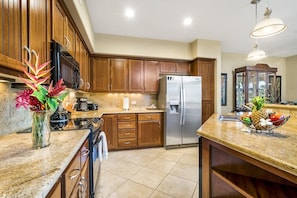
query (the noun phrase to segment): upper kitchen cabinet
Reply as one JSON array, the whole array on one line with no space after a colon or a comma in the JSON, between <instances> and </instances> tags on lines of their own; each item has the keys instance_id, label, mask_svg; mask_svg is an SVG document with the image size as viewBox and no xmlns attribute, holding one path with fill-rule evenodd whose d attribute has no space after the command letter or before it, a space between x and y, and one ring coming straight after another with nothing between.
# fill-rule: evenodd
<instances>
[{"instance_id":1,"label":"upper kitchen cabinet","mask_svg":"<svg viewBox=\"0 0 297 198\"><path fill-rule=\"evenodd\" d=\"M129 72L129 92L143 92L144 90L144 82L143 61L141 60L128 60Z\"/></svg>"},{"instance_id":2,"label":"upper kitchen cabinet","mask_svg":"<svg viewBox=\"0 0 297 198\"><path fill-rule=\"evenodd\" d=\"M35 55L39 53L40 62L46 62L49 58L49 46L48 42L49 35L48 30L49 30L48 26L50 23L48 20L50 12L49 13L50 5L50 0L43 1L35 0L24 0L16 1L0 0L1 19L0 22L2 29L0 32L0 41L1 45L0 52L0 70L5 73L18 76L18 72L24 69L23 60L35 61Z\"/></svg>"},{"instance_id":3,"label":"upper kitchen cabinet","mask_svg":"<svg viewBox=\"0 0 297 198\"><path fill-rule=\"evenodd\" d=\"M190 75L191 71L191 64L188 62L175 62L161 61L160 64L160 73L163 74L173 74L186 75Z\"/></svg>"},{"instance_id":4,"label":"upper kitchen cabinet","mask_svg":"<svg viewBox=\"0 0 297 198\"><path fill-rule=\"evenodd\" d=\"M89 62L89 55L87 51L79 37L77 35L75 44L76 42L75 57L76 61L79 63L80 69L80 75L81 79L80 83L80 90L86 91L90 91L90 81Z\"/></svg>"},{"instance_id":5,"label":"upper kitchen cabinet","mask_svg":"<svg viewBox=\"0 0 297 198\"><path fill-rule=\"evenodd\" d=\"M258 64L254 66L246 66L235 69L234 78L234 102L234 110L239 111L245 110L241 106L250 102L256 96L260 96L264 97L269 102L274 103L276 99L276 89L275 85L277 68L272 68L265 64Z\"/></svg>"},{"instance_id":6,"label":"upper kitchen cabinet","mask_svg":"<svg viewBox=\"0 0 297 198\"><path fill-rule=\"evenodd\" d=\"M156 93L158 92L159 82L158 84L160 70L159 67L159 62L157 61L144 61L144 92L151 93Z\"/></svg>"},{"instance_id":7,"label":"upper kitchen cabinet","mask_svg":"<svg viewBox=\"0 0 297 198\"><path fill-rule=\"evenodd\" d=\"M215 77L214 68L214 60L212 59L203 59L197 58L199 59L194 60L192 64L193 64L193 75L196 76L201 76L202 78L202 123L204 123L214 112L214 96L215 92L214 75Z\"/></svg>"},{"instance_id":8,"label":"upper kitchen cabinet","mask_svg":"<svg viewBox=\"0 0 297 198\"><path fill-rule=\"evenodd\" d=\"M52 0L52 39L64 46L64 48L68 50L70 54L74 56L75 52L75 31L66 14L58 0Z\"/></svg>"},{"instance_id":9,"label":"upper kitchen cabinet","mask_svg":"<svg viewBox=\"0 0 297 198\"><path fill-rule=\"evenodd\" d=\"M124 92L128 91L128 62L126 59L114 58L93 58L92 61L92 81L93 91L103 91L120 92Z\"/></svg>"}]
</instances>

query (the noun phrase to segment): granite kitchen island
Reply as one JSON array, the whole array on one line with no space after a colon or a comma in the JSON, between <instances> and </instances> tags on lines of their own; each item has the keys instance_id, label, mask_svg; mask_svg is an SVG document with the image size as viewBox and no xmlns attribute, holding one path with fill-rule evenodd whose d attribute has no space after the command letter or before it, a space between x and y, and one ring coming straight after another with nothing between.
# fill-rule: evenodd
<instances>
[{"instance_id":1,"label":"granite kitchen island","mask_svg":"<svg viewBox=\"0 0 297 198\"><path fill-rule=\"evenodd\" d=\"M0 136L0 193L0 197L46 197L72 160L83 144L86 140L90 132L89 130L78 130L74 131L55 131L51 132L51 145L42 149L32 149L31 133L25 133L21 134L13 133L8 135Z\"/></svg>"},{"instance_id":2,"label":"granite kitchen island","mask_svg":"<svg viewBox=\"0 0 297 198\"><path fill-rule=\"evenodd\" d=\"M219 121L219 115L214 114L197 130L197 134L201 136L200 141L200 196L205 197L297 197L297 120L294 116L284 125L274 130L274 134L249 132L241 130L246 128L241 122L229 121Z\"/></svg>"}]
</instances>

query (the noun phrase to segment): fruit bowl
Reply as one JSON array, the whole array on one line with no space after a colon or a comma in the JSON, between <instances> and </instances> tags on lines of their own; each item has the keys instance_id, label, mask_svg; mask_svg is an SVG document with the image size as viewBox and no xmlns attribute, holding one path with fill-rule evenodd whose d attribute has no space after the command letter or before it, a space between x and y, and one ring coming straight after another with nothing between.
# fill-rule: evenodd
<instances>
[{"instance_id":1,"label":"fruit bowl","mask_svg":"<svg viewBox=\"0 0 297 198\"><path fill-rule=\"evenodd\" d=\"M285 124L290 118L290 116L288 116L282 115L277 118L271 117L273 116L268 116L268 119L261 118L261 125L256 127L255 126L252 121L251 116L251 114L242 114L239 120L247 127L252 131L260 132L264 132L273 133L273 130ZM274 119L269 119L272 118Z\"/></svg>"}]
</instances>

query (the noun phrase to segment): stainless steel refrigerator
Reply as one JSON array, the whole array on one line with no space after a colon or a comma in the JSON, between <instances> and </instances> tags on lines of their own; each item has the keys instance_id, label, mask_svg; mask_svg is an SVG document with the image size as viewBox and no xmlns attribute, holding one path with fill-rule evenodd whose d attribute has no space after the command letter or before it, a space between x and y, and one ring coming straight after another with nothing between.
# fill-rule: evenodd
<instances>
[{"instance_id":1,"label":"stainless steel refrigerator","mask_svg":"<svg viewBox=\"0 0 297 198\"><path fill-rule=\"evenodd\" d=\"M201 126L201 110L202 90L201 92L202 84L202 80L200 76L175 76L171 75L169 76L165 76L160 79L160 87L158 97L158 107L165 110L164 117L164 144L165 148L183 146L189 146L198 143L198 137L196 133L197 129Z\"/></svg>"}]
</instances>

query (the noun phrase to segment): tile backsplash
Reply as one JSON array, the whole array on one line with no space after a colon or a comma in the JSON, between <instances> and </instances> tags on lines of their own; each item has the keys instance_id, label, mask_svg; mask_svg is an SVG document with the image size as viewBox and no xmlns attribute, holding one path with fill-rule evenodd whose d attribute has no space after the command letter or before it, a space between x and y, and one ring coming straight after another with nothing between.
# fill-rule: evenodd
<instances>
[{"instance_id":1,"label":"tile backsplash","mask_svg":"<svg viewBox=\"0 0 297 198\"><path fill-rule=\"evenodd\" d=\"M25 108L20 108L16 109L15 105L15 101L16 93L21 90L19 90L10 88L10 83L0 83L0 115L1 119L0 126L0 135L8 134L14 132L21 130L22 130L31 126L32 119L31 118L31 112L28 110L23 109Z\"/></svg>"}]
</instances>

